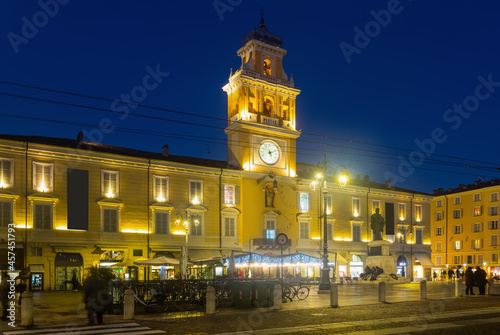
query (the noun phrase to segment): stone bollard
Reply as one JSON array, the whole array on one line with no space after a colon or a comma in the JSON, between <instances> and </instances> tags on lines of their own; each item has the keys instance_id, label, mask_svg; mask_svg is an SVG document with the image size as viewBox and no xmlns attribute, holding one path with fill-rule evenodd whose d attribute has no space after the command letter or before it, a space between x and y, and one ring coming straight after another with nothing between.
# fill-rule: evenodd
<instances>
[{"instance_id":1,"label":"stone bollard","mask_svg":"<svg viewBox=\"0 0 500 335\"><path fill-rule=\"evenodd\" d=\"M282 294L282 289L281 285L275 285L274 288L274 294L273 292L274 298L274 303L273 308L274 310L278 310L282 308L282 302L283 296L282 298L283 292Z\"/></svg>"},{"instance_id":2,"label":"stone bollard","mask_svg":"<svg viewBox=\"0 0 500 335\"><path fill-rule=\"evenodd\" d=\"M386 302L386 284L384 281L380 281L382 282L379 282L379 286L378 299L379 302Z\"/></svg>"},{"instance_id":3,"label":"stone bollard","mask_svg":"<svg viewBox=\"0 0 500 335\"><path fill-rule=\"evenodd\" d=\"M338 287L336 283L331 283L330 286L330 304L332 308L337 308L338 306Z\"/></svg>"},{"instance_id":4,"label":"stone bollard","mask_svg":"<svg viewBox=\"0 0 500 335\"><path fill-rule=\"evenodd\" d=\"M462 283L460 279L456 279L455 282L455 297L459 297L463 296L463 287Z\"/></svg>"},{"instance_id":5,"label":"stone bollard","mask_svg":"<svg viewBox=\"0 0 500 335\"><path fill-rule=\"evenodd\" d=\"M134 319L135 307L134 295L134 291L131 289L127 289L124 294L124 314L123 319L125 320L129 320Z\"/></svg>"},{"instance_id":6,"label":"stone bollard","mask_svg":"<svg viewBox=\"0 0 500 335\"><path fill-rule=\"evenodd\" d=\"M426 280L421 280L420 283L420 299L424 300L427 299L427 293Z\"/></svg>"},{"instance_id":7,"label":"stone bollard","mask_svg":"<svg viewBox=\"0 0 500 335\"><path fill-rule=\"evenodd\" d=\"M28 291L26 291L22 293L21 298L22 298L21 303L21 326L25 327L29 326L33 326L34 315L33 310L33 293Z\"/></svg>"},{"instance_id":8,"label":"stone bollard","mask_svg":"<svg viewBox=\"0 0 500 335\"><path fill-rule=\"evenodd\" d=\"M491 279L489 280L487 286L488 284L487 289L488 295L494 295L494 279Z\"/></svg>"},{"instance_id":9,"label":"stone bollard","mask_svg":"<svg viewBox=\"0 0 500 335\"><path fill-rule=\"evenodd\" d=\"M206 314L208 315L215 314L216 309L216 305L215 288L211 286L208 286L206 290Z\"/></svg>"}]
</instances>

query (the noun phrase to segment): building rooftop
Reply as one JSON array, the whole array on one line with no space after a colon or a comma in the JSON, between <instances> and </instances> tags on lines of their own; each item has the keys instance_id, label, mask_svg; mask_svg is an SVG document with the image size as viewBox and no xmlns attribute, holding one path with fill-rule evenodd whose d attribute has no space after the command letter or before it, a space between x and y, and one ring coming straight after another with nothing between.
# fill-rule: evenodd
<instances>
[{"instance_id":1,"label":"building rooftop","mask_svg":"<svg viewBox=\"0 0 500 335\"><path fill-rule=\"evenodd\" d=\"M282 48L283 39L280 37L269 32L266 27L262 16L259 28L255 28L242 39L242 44L243 46L249 41L253 39L261 41L270 45Z\"/></svg>"},{"instance_id":2,"label":"building rooftop","mask_svg":"<svg viewBox=\"0 0 500 335\"><path fill-rule=\"evenodd\" d=\"M163 146L163 152L151 152L97 143L61 138L34 136L11 135L5 134L0 134L0 139L40 144L96 152L124 155L127 156L166 161L194 165L218 168L224 168L235 169L229 166L227 161L223 161L185 156L174 155L168 154L168 146Z\"/></svg>"},{"instance_id":3,"label":"building rooftop","mask_svg":"<svg viewBox=\"0 0 500 335\"><path fill-rule=\"evenodd\" d=\"M437 196L462 192L489 187L493 186L500 185L500 179L494 179L487 181L481 179L476 181L472 184L467 185L461 184L456 188L450 188L446 190L443 189L445 188L440 188L436 190L433 191L433 196Z\"/></svg>"}]
</instances>

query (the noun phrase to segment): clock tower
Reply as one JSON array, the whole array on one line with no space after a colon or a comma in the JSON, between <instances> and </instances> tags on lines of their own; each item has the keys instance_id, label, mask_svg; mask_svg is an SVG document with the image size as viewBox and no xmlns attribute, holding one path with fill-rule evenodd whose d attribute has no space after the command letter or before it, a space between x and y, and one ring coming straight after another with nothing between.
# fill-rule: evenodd
<instances>
[{"instance_id":1,"label":"clock tower","mask_svg":"<svg viewBox=\"0 0 500 335\"><path fill-rule=\"evenodd\" d=\"M241 58L241 66L235 73L231 72L229 83L222 88L228 94L228 126L225 130L228 137L228 158L229 164L250 171L267 173L271 171L278 175L295 177L296 172L296 138L300 136L300 131L296 130L296 109L295 100L300 91L294 87L293 78L289 78L283 68L283 58L287 52L282 46L282 39L268 31L262 18L259 28L254 29L242 39L242 47L236 52Z\"/></svg>"}]
</instances>

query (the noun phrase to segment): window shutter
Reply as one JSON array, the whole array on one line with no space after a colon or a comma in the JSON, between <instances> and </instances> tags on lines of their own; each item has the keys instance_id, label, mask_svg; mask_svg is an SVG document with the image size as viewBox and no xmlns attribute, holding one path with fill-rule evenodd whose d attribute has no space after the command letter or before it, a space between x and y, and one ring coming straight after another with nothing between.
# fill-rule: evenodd
<instances>
[{"instance_id":1,"label":"window shutter","mask_svg":"<svg viewBox=\"0 0 500 335\"><path fill-rule=\"evenodd\" d=\"M297 210L300 210L300 192L296 192L296 202Z\"/></svg>"},{"instance_id":2,"label":"window shutter","mask_svg":"<svg viewBox=\"0 0 500 335\"><path fill-rule=\"evenodd\" d=\"M312 194L310 193L308 193L308 211L312 211Z\"/></svg>"},{"instance_id":3,"label":"window shutter","mask_svg":"<svg viewBox=\"0 0 500 335\"><path fill-rule=\"evenodd\" d=\"M240 186L235 186L235 203L236 205L240 205Z\"/></svg>"},{"instance_id":4,"label":"window shutter","mask_svg":"<svg viewBox=\"0 0 500 335\"><path fill-rule=\"evenodd\" d=\"M225 184L222 183L220 186L220 200L221 204L224 204L225 202Z\"/></svg>"}]
</instances>

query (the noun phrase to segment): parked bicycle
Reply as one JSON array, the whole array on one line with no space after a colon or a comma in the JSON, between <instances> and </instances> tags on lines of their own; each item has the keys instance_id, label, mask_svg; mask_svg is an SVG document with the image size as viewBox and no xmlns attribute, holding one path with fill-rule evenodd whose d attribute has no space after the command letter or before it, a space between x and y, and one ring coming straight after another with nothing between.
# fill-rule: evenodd
<instances>
[{"instance_id":1,"label":"parked bicycle","mask_svg":"<svg viewBox=\"0 0 500 335\"><path fill-rule=\"evenodd\" d=\"M168 301L163 293L159 293L154 289L150 289L141 296L136 292L134 292L134 296L136 303L137 303L143 306L146 312L165 312L168 307Z\"/></svg>"},{"instance_id":2,"label":"parked bicycle","mask_svg":"<svg viewBox=\"0 0 500 335\"><path fill-rule=\"evenodd\" d=\"M295 298L302 300L306 299L308 296L310 291L309 287L300 285L295 286L290 284L284 284L283 291L283 297L290 300L291 301Z\"/></svg>"}]
</instances>

